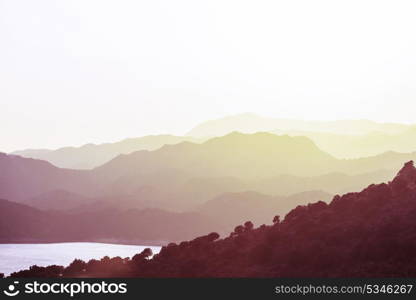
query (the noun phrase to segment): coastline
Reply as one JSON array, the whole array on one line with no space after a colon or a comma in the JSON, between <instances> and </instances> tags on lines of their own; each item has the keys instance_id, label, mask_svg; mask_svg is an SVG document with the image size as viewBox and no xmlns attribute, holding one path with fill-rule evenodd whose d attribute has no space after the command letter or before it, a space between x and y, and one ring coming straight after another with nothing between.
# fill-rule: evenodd
<instances>
[{"instance_id":1,"label":"coastline","mask_svg":"<svg viewBox=\"0 0 416 300\"><path fill-rule=\"evenodd\" d=\"M161 247L165 246L171 242L167 241L158 241L136 240L109 239L103 239L81 240L60 239L54 240L43 240L35 239L37 240L27 239L5 239L0 241L0 245L13 244L53 244L76 243L89 243L112 244L119 245L142 246L150 246Z\"/></svg>"}]
</instances>

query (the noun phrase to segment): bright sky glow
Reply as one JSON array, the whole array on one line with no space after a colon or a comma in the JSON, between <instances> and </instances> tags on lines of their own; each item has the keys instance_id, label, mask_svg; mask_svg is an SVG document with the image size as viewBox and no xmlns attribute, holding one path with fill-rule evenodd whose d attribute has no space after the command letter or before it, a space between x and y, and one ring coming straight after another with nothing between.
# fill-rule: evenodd
<instances>
[{"instance_id":1,"label":"bright sky glow","mask_svg":"<svg viewBox=\"0 0 416 300\"><path fill-rule=\"evenodd\" d=\"M416 123L416 22L414 1L365 1L312 1L308 0L266 1L219 0L201 1L190 0L120 1L87 0L77 1L14 1L0 0L0 151L10 151L25 148L50 148L94 142L98 143L157 133L183 134L200 122L232 114L251 112L272 117L327 120L364 118L381 121Z\"/></svg>"}]
</instances>

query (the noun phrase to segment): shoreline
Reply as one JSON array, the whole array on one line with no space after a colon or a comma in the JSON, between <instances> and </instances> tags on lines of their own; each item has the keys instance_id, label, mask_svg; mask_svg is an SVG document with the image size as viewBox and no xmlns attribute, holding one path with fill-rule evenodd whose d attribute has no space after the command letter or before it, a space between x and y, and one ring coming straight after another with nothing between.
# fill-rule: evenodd
<instances>
[{"instance_id":1,"label":"shoreline","mask_svg":"<svg viewBox=\"0 0 416 300\"><path fill-rule=\"evenodd\" d=\"M8 240L0 240L0 245L15 244L53 244L76 243L87 243L108 244L119 245L140 246L163 247L171 242L165 241L149 241L139 240L135 241L129 240L121 240L105 239L83 240L39 240L23 239L15 240L12 239Z\"/></svg>"},{"instance_id":2,"label":"shoreline","mask_svg":"<svg viewBox=\"0 0 416 300\"><path fill-rule=\"evenodd\" d=\"M51 242L43 243L39 242L33 243L26 243L26 241L19 240L19 243L0 243L0 249L5 249L5 253L14 253L14 249L21 247L30 251L33 249L40 249L37 247L43 247L45 253L37 251L34 252L34 255L24 256L29 259L30 263L21 265L15 259L9 260L9 255L4 255L0 261L0 274L3 274L3 278L7 278L13 273L30 269L31 266L35 265L41 267L47 267L53 265L68 267L73 260L78 259L87 262L92 259L99 260L106 256L113 258L119 256L124 258L127 257L131 259L134 255L139 254L145 248L150 248L157 253L161 250L162 246L145 244L140 245L132 244L111 243L99 241L87 242ZM109 253L102 253L94 251L95 247L111 250L111 247L120 247L121 251L125 247L129 247L128 253L121 254L113 253L110 250ZM48 249L59 249L56 247L61 247L62 251L71 259L63 258L58 256L53 259L50 258L54 256ZM87 252L92 249L91 254L84 257L78 253L72 256L72 252L71 249L79 248L84 249L84 246ZM47 263L43 262L43 257L50 259ZM22 252L17 251L17 253L24 254L25 250ZM22 256L18 254L16 257Z\"/></svg>"}]
</instances>

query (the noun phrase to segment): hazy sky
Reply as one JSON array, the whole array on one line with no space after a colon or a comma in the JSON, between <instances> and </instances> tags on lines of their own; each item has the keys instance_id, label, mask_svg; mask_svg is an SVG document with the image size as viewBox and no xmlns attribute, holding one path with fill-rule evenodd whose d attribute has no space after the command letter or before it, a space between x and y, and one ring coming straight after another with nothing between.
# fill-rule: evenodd
<instances>
[{"instance_id":1,"label":"hazy sky","mask_svg":"<svg viewBox=\"0 0 416 300\"><path fill-rule=\"evenodd\" d=\"M201 121L243 112L253 112L266 116L308 119L366 118L381 121L416 122L416 1L387 1L316 1L209 0L117 1L90 0L74 1L12 1L0 0L0 152L32 147L52 147L109 141L155 133L171 133L182 134Z\"/></svg>"}]
</instances>

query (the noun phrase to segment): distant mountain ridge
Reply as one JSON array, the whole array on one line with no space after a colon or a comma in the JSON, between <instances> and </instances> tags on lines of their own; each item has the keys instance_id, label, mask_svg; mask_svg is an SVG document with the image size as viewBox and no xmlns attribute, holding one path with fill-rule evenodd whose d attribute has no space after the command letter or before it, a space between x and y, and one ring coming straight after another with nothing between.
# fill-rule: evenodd
<instances>
[{"instance_id":1,"label":"distant mountain ridge","mask_svg":"<svg viewBox=\"0 0 416 300\"><path fill-rule=\"evenodd\" d=\"M390 134L394 134L402 132L407 129L411 128L411 125L395 123L382 123L366 120L349 120L327 121L312 121L261 117L250 113L236 115L230 116L215 120L206 121L195 127L187 133L188 136L199 137L205 137L222 136L234 131L244 132L242 133L269 132L279 130L284 132L289 131L310 131L332 133L336 134L357 135L361 135L376 132L381 132Z\"/></svg>"},{"instance_id":2,"label":"distant mountain ridge","mask_svg":"<svg viewBox=\"0 0 416 300\"><path fill-rule=\"evenodd\" d=\"M77 193L82 195L86 195L92 192L94 185L93 178L89 176L88 171L64 169L56 167L50 163L42 160L26 158L19 156L0 153L0 198L9 199L20 202L36 196L56 190L62 190Z\"/></svg>"},{"instance_id":3,"label":"distant mountain ridge","mask_svg":"<svg viewBox=\"0 0 416 300\"><path fill-rule=\"evenodd\" d=\"M269 133L244 134L235 132L225 136L211 139L201 144L186 142L173 145L166 145L154 151L143 150L124 155L120 155L109 162L92 170L72 170L58 168L44 161L3 154L0 155L0 198L37 206L29 199L39 199L42 194L46 198L55 191L64 191L95 201L101 197L117 199L121 197L144 204L166 209L182 211L187 210L225 192L241 192L252 190L272 195L284 195L313 190L322 190L332 193L374 182L378 182L399 169L403 162L415 159L416 153L403 154L391 152L372 157L352 160L339 160L322 151L308 138L300 137L279 136ZM333 180L334 189L327 191L323 186L328 187L327 180ZM200 188L196 188L191 181L200 178ZM214 178L230 178L225 183ZM274 178L282 181L279 192L279 181L273 182ZM332 178L333 172L342 174ZM292 180L298 183L292 185ZM215 194L209 191L215 189ZM70 200L72 196L64 199Z\"/></svg>"},{"instance_id":4,"label":"distant mountain ridge","mask_svg":"<svg viewBox=\"0 0 416 300\"><path fill-rule=\"evenodd\" d=\"M398 133L373 132L365 134L355 135L339 134L323 132L303 131L294 131L276 130L272 133L279 134L287 134L291 136L304 136L310 138L322 150L338 158L356 158L367 157L377 155L391 151L406 153L416 151L416 126L409 127L410 128Z\"/></svg>"},{"instance_id":5,"label":"distant mountain ridge","mask_svg":"<svg viewBox=\"0 0 416 300\"><path fill-rule=\"evenodd\" d=\"M129 153L141 150L154 150L168 144L176 144L185 141L199 142L204 140L190 137L184 137L169 135L151 135L138 138L133 138L125 139L121 141L113 143L95 144L88 144L78 147L65 147L54 150L42 149L30 149L12 152L12 154L30 158L34 158L48 161L56 166L63 168L78 169L91 169L105 163L121 154L129 154Z\"/></svg>"},{"instance_id":6,"label":"distant mountain ridge","mask_svg":"<svg viewBox=\"0 0 416 300\"><path fill-rule=\"evenodd\" d=\"M394 123L382 123L366 120L314 121L269 118L247 113L204 122L189 131L186 136L162 135L153 135L136 138L131 138L112 143L94 144L88 144L78 147L65 147L54 150L48 149L29 149L16 151L11 154L48 161L58 167L74 169L91 169L99 166L122 154L128 154L136 151L145 150L153 151L165 145L171 145L183 142L201 143L210 138L219 137L235 132L247 133L266 132L275 133L279 135L304 136L309 138L316 143L319 148L326 152L339 158L356 158L377 155L387 151L406 152L416 151L416 145L414 141L416 137L416 125L410 125Z\"/></svg>"},{"instance_id":7,"label":"distant mountain ridge","mask_svg":"<svg viewBox=\"0 0 416 300\"><path fill-rule=\"evenodd\" d=\"M37 267L13 273L11 277L146 277L153 278L202 277L285 278L349 278L400 278L416 276L415 242L416 230L416 169L412 161L406 163L393 180L387 183L373 184L361 191L334 197L329 204L322 201L296 207L282 219L278 216L274 217L272 225L255 228L250 220L236 227L227 238L222 238L215 232L178 244L172 243L162 248L160 252L151 258L151 252L146 250L130 259L110 258L90 262L76 261L66 268L62 266Z\"/></svg>"},{"instance_id":8,"label":"distant mountain ridge","mask_svg":"<svg viewBox=\"0 0 416 300\"><path fill-rule=\"evenodd\" d=\"M322 151L309 139L301 137L278 136L273 134L261 132L253 134L245 134L237 132L233 132L225 136L213 138L201 144L197 144L186 142L175 145L166 145L155 151L139 151L126 155L121 155L92 171L96 173L107 173L110 169L115 174L129 172L140 173L148 169L154 170L159 168L175 170L183 170L208 177L216 175L252 178L266 177L273 174L302 174L307 175L324 172L327 164L336 161L333 157ZM315 169L308 172L308 167ZM287 164L289 159L291 163Z\"/></svg>"}]
</instances>

